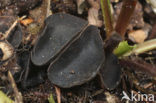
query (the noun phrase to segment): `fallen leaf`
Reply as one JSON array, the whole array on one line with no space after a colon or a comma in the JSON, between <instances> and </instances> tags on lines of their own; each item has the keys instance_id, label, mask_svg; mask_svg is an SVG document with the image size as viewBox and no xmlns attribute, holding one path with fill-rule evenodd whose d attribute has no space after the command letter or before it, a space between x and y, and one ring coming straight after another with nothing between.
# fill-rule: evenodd
<instances>
[{"instance_id":1,"label":"fallen leaf","mask_svg":"<svg viewBox=\"0 0 156 103\"><path fill-rule=\"evenodd\" d=\"M131 30L128 34L129 39L133 41L134 42L139 43L143 43L147 37L148 35L149 34L145 31L141 29L140 30L132 31Z\"/></svg>"},{"instance_id":2,"label":"fallen leaf","mask_svg":"<svg viewBox=\"0 0 156 103\"><path fill-rule=\"evenodd\" d=\"M88 0L88 3L92 6L90 7L95 8L99 10L100 8L100 0Z\"/></svg>"},{"instance_id":3,"label":"fallen leaf","mask_svg":"<svg viewBox=\"0 0 156 103\"><path fill-rule=\"evenodd\" d=\"M146 0L146 2L150 4L155 14L156 14L156 1L154 0Z\"/></svg>"},{"instance_id":4,"label":"fallen leaf","mask_svg":"<svg viewBox=\"0 0 156 103\"><path fill-rule=\"evenodd\" d=\"M78 14L82 14L86 6L86 4L85 0L77 0L77 10Z\"/></svg>"},{"instance_id":5,"label":"fallen leaf","mask_svg":"<svg viewBox=\"0 0 156 103\"><path fill-rule=\"evenodd\" d=\"M100 1L98 0L88 0L88 2L91 6L91 7L88 11L88 20L89 24L94 25L100 27L102 26L102 20L99 19L99 13L100 5Z\"/></svg>"},{"instance_id":6,"label":"fallen leaf","mask_svg":"<svg viewBox=\"0 0 156 103\"><path fill-rule=\"evenodd\" d=\"M42 30L44 26L44 22L45 18L46 18L53 13L51 12L50 7L50 2L52 1L48 0L43 0L41 5L29 11L30 16L28 17L33 19L33 23L32 23L26 27L27 30L26 31L30 34L26 35L23 36L25 36L23 40L24 42L24 44L26 44L30 42L31 42L32 45L36 42L39 32L42 31ZM29 39L30 38L32 39Z\"/></svg>"},{"instance_id":7,"label":"fallen leaf","mask_svg":"<svg viewBox=\"0 0 156 103\"><path fill-rule=\"evenodd\" d=\"M33 21L33 19L29 18L22 20L19 22L24 25L25 26L26 26L32 23Z\"/></svg>"},{"instance_id":8,"label":"fallen leaf","mask_svg":"<svg viewBox=\"0 0 156 103\"><path fill-rule=\"evenodd\" d=\"M89 24L94 25L100 27L102 26L102 22L103 21L99 20L98 16L99 16L98 10L99 11L98 9L94 8L90 8L88 12L88 20Z\"/></svg>"},{"instance_id":9,"label":"fallen leaf","mask_svg":"<svg viewBox=\"0 0 156 103\"><path fill-rule=\"evenodd\" d=\"M51 12L50 7L50 0L43 0L42 4L40 4L42 5L34 9L29 11L30 17L36 22L40 24L38 25L44 25L44 22L45 18L46 18L53 13Z\"/></svg>"},{"instance_id":10,"label":"fallen leaf","mask_svg":"<svg viewBox=\"0 0 156 103\"><path fill-rule=\"evenodd\" d=\"M114 95L109 93L110 92L105 92L107 103L121 103L121 100L120 102L118 97Z\"/></svg>"}]
</instances>

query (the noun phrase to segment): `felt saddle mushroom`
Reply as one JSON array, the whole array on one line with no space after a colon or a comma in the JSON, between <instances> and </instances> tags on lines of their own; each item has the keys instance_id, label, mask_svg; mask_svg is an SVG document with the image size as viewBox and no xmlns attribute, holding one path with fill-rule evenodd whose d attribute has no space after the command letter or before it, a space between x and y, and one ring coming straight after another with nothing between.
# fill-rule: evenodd
<instances>
[{"instance_id":1,"label":"felt saddle mushroom","mask_svg":"<svg viewBox=\"0 0 156 103\"><path fill-rule=\"evenodd\" d=\"M98 28L94 26L88 25L88 22L84 20L68 14L58 13L59 14L54 14L48 17L45 21L45 28L43 31L41 36L35 45L31 55L32 64L33 63L38 66L42 66L47 64L51 64L50 65L48 69L48 77L52 83L61 87L66 88L67 88L82 84L96 76L96 75L103 64L105 60L105 58L103 42L100 36Z\"/></svg>"},{"instance_id":2,"label":"felt saddle mushroom","mask_svg":"<svg viewBox=\"0 0 156 103\"><path fill-rule=\"evenodd\" d=\"M116 32L112 32L111 36L110 37L110 38L105 41L105 53L106 57L105 58L105 62L103 66L100 70L99 74L101 81L102 86L103 88L107 88L108 90L112 90L116 88L120 82L121 76L121 67L119 63L119 61L116 55L113 54L113 51L122 39L120 35Z\"/></svg>"},{"instance_id":3,"label":"felt saddle mushroom","mask_svg":"<svg viewBox=\"0 0 156 103\"><path fill-rule=\"evenodd\" d=\"M101 81L103 87L109 89L107 90L112 90L116 88L118 85L120 81L121 77L121 66L119 65L118 58L112 53L107 53L105 62L103 67L101 68L99 73Z\"/></svg>"},{"instance_id":4,"label":"felt saddle mushroom","mask_svg":"<svg viewBox=\"0 0 156 103\"><path fill-rule=\"evenodd\" d=\"M97 27L93 26L89 26L81 35L80 38L73 42L67 50L55 61L50 64L48 71L48 76L52 83L64 88L68 88L74 86L82 84L88 81L94 77L95 77L101 67L104 62L105 58L103 46L102 41L99 34Z\"/></svg>"},{"instance_id":5,"label":"felt saddle mushroom","mask_svg":"<svg viewBox=\"0 0 156 103\"><path fill-rule=\"evenodd\" d=\"M41 36L36 44L33 49L31 59L34 64L38 66L44 65L51 62L52 59L53 61L55 57L59 54L65 50L62 50L67 48L67 47L75 37L76 39L77 37L80 33L88 24L88 22L82 19L72 16L68 14L55 14L53 15L48 17L45 21L45 28L42 33Z\"/></svg>"},{"instance_id":6,"label":"felt saddle mushroom","mask_svg":"<svg viewBox=\"0 0 156 103\"><path fill-rule=\"evenodd\" d=\"M46 74L46 69L44 69L48 67L45 67L45 68L41 66L42 67L37 67L32 64L30 60L30 54L31 52L27 50L24 50L17 54L17 62L20 67L21 67L21 71L17 73L14 76L14 78L18 84L19 82L22 88L23 89L27 89L31 87L33 87L44 82L45 81L44 79L47 73ZM35 72L35 76L34 74Z\"/></svg>"}]
</instances>

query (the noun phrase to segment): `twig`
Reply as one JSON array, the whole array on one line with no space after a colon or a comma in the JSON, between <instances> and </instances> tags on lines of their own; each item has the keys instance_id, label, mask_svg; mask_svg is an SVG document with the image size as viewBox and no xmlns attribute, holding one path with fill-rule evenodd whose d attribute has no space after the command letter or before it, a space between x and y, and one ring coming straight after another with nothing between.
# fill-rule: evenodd
<instances>
[{"instance_id":1,"label":"twig","mask_svg":"<svg viewBox=\"0 0 156 103\"><path fill-rule=\"evenodd\" d=\"M149 84L145 84L143 88L147 89L148 88L149 88L154 84L152 83L147 83Z\"/></svg>"},{"instance_id":2,"label":"twig","mask_svg":"<svg viewBox=\"0 0 156 103\"><path fill-rule=\"evenodd\" d=\"M101 90L98 90L94 93L90 96L93 97L94 97L98 95L103 93L104 91L104 89L99 89Z\"/></svg>"},{"instance_id":3,"label":"twig","mask_svg":"<svg viewBox=\"0 0 156 103\"><path fill-rule=\"evenodd\" d=\"M12 30L13 30L16 25L17 25L18 21L22 20L27 16L24 16L20 18L14 21L14 22L11 26L5 33L3 37L0 39L2 40L6 39L9 35Z\"/></svg>"},{"instance_id":4,"label":"twig","mask_svg":"<svg viewBox=\"0 0 156 103\"><path fill-rule=\"evenodd\" d=\"M56 91L57 97L57 103L61 103L61 93L60 88L59 88L56 86L54 86Z\"/></svg>"},{"instance_id":5,"label":"twig","mask_svg":"<svg viewBox=\"0 0 156 103\"><path fill-rule=\"evenodd\" d=\"M21 94L18 90L16 84L12 75L10 71L8 71L8 77L14 92L15 96L15 102L18 103L23 103L23 99Z\"/></svg>"},{"instance_id":6,"label":"twig","mask_svg":"<svg viewBox=\"0 0 156 103\"><path fill-rule=\"evenodd\" d=\"M156 65L152 65L139 58L133 57L129 58L124 58L120 59L120 65L123 67L127 68L128 67L134 70L139 70L144 72L150 74L150 76L152 76L156 77Z\"/></svg>"},{"instance_id":7,"label":"twig","mask_svg":"<svg viewBox=\"0 0 156 103\"><path fill-rule=\"evenodd\" d=\"M47 3L47 10L46 17L50 16L52 13L52 11L50 9L51 5L50 7L51 3L51 0L48 0Z\"/></svg>"}]
</instances>

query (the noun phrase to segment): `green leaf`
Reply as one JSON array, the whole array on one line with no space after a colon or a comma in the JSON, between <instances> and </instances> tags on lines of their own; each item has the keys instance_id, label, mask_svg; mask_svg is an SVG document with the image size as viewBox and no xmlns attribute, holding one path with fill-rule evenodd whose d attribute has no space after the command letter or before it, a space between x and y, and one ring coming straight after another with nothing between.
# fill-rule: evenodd
<instances>
[{"instance_id":1,"label":"green leaf","mask_svg":"<svg viewBox=\"0 0 156 103\"><path fill-rule=\"evenodd\" d=\"M130 51L136 47L136 45L132 46L131 46L126 42L128 41L124 41L120 42L118 46L113 52L115 55L119 57L126 53Z\"/></svg>"},{"instance_id":2,"label":"green leaf","mask_svg":"<svg viewBox=\"0 0 156 103\"><path fill-rule=\"evenodd\" d=\"M49 98L48 99L49 103L55 103L52 93L51 93Z\"/></svg>"},{"instance_id":3,"label":"green leaf","mask_svg":"<svg viewBox=\"0 0 156 103\"><path fill-rule=\"evenodd\" d=\"M14 103L9 97L8 98L6 94L4 94L1 90L0 92L0 103Z\"/></svg>"},{"instance_id":4,"label":"green leaf","mask_svg":"<svg viewBox=\"0 0 156 103\"><path fill-rule=\"evenodd\" d=\"M152 39L147 41L146 41L142 43L135 45L135 48L134 49L130 51L125 53L123 56L129 56L133 54L138 55L142 53L144 53L148 51L156 49L156 39Z\"/></svg>"}]
</instances>

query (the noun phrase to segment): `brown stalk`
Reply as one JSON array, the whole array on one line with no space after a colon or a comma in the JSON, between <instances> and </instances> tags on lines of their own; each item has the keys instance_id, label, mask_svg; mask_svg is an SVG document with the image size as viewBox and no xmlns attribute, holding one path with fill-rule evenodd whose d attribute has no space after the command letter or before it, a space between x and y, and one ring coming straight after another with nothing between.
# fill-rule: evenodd
<instances>
[{"instance_id":1,"label":"brown stalk","mask_svg":"<svg viewBox=\"0 0 156 103\"><path fill-rule=\"evenodd\" d=\"M113 30L113 25L112 27L113 23L112 16L111 15L110 2L109 0L100 0L101 2L102 15L103 15L105 27L106 29L107 38L109 38Z\"/></svg>"},{"instance_id":2,"label":"brown stalk","mask_svg":"<svg viewBox=\"0 0 156 103\"><path fill-rule=\"evenodd\" d=\"M150 74L150 75L155 77L156 75L156 65L152 65L148 63L143 60L136 57L131 57L133 58L125 58L120 60L121 67L122 66L126 68L129 67L131 69L142 71L146 73Z\"/></svg>"},{"instance_id":3,"label":"brown stalk","mask_svg":"<svg viewBox=\"0 0 156 103\"><path fill-rule=\"evenodd\" d=\"M136 6L138 0L123 0L123 3L121 11L117 21L117 23L115 28L116 32L118 32L122 37L123 39L128 25L130 21L131 17L132 16Z\"/></svg>"}]
</instances>

